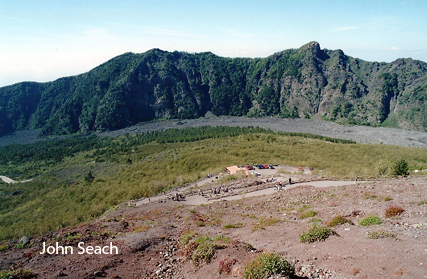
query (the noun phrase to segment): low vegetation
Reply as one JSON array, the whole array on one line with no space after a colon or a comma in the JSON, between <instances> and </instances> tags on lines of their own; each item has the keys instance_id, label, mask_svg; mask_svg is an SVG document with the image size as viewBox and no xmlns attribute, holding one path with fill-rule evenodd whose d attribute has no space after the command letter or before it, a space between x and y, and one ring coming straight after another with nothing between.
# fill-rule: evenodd
<instances>
[{"instance_id":1,"label":"low vegetation","mask_svg":"<svg viewBox=\"0 0 427 279\"><path fill-rule=\"evenodd\" d=\"M259 256L253 261L246 265L244 269L244 279L251 279L268 278L273 275L288 276L292 276L295 274L295 270L293 266L289 263L281 256L275 253L264 253Z\"/></svg>"},{"instance_id":2,"label":"low vegetation","mask_svg":"<svg viewBox=\"0 0 427 279\"><path fill-rule=\"evenodd\" d=\"M318 213L314 210L309 210L307 211L301 212L298 216L299 219L304 219L316 216L317 214Z\"/></svg>"},{"instance_id":3,"label":"low vegetation","mask_svg":"<svg viewBox=\"0 0 427 279\"><path fill-rule=\"evenodd\" d=\"M409 165L422 165L427 169L427 150L381 145L362 145L306 134L278 133L259 128L215 127L201 127L188 129L127 135L115 138L105 138L89 137L47 141L26 145L13 145L0 147L0 174L9 176L16 180L33 177L35 181L19 184L10 184L0 183L0 240L42 233L77 224L97 217L107 210L125 201L153 195L184 184L195 181L210 174L222 171L224 167L233 164L246 164L250 162L267 162L274 164L314 167L313 173L320 173L324 176L347 177L365 177L378 175L378 162L394 162L405 156ZM257 229L270 225L260 223Z\"/></svg>"},{"instance_id":4,"label":"low vegetation","mask_svg":"<svg viewBox=\"0 0 427 279\"><path fill-rule=\"evenodd\" d=\"M219 247L212 241L208 240L204 240L202 243L196 242L197 243L197 247L193 251L191 259L192 259L196 266L199 266L204 262L209 264L214 255L216 250Z\"/></svg>"},{"instance_id":5,"label":"low vegetation","mask_svg":"<svg viewBox=\"0 0 427 279\"><path fill-rule=\"evenodd\" d=\"M329 227L335 227L344 224L348 223L349 224L353 225L354 223L350 220L340 215L338 215L329 221L327 225Z\"/></svg>"},{"instance_id":6,"label":"low vegetation","mask_svg":"<svg viewBox=\"0 0 427 279\"><path fill-rule=\"evenodd\" d=\"M223 226L224 230L225 229L239 228L243 227L243 223L238 223L236 224L228 224Z\"/></svg>"},{"instance_id":7,"label":"low vegetation","mask_svg":"<svg viewBox=\"0 0 427 279\"><path fill-rule=\"evenodd\" d=\"M395 163L392 174L395 175L405 176L409 174L409 169L407 161L405 159L401 159Z\"/></svg>"},{"instance_id":8,"label":"low vegetation","mask_svg":"<svg viewBox=\"0 0 427 279\"><path fill-rule=\"evenodd\" d=\"M202 236L195 238L198 235L194 232L188 230L181 238L181 243L184 247L184 253L188 259L191 259L196 266L200 266L204 264L204 263L208 264L214 256L217 249L226 247L228 242L230 242L230 239L224 236L218 236L212 239L207 236Z\"/></svg>"},{"instance_id":9,"label":"low vegetation","mask_svg":"<svg viewBox=\"0 0 427 279\"><path fill-rule=\"evenodd\" d=\"M9 249L10 246L7 244L0 244L0 251L3 251Z\"/></svg>"},{"instance_id":10,"label":"low vegetation","mask_svg":"<svg viewBox=\"0 0 427 279\"><path fill-rule=\"evenodd\" d=\"M298 213L301 213L309 209L310 207L310 206L303 204L305 205L303 205L299 208L297 210Z\"/></svg>"},{"instance_id":11,"label":"low vegetation","mask_svg":"<svg viewBox=\"0 0 427 279\"><path fill-rule=\"evenodd\" d=\"M394 206L390 206L390 207L386 209L385 213L385 217L388 218L389 218L401 215L405 210L401 207Z\"/></svg>"},{"instance_id":12,"label":"low vegetation","mask_svg":"<svg viewBox=\"0 0 427 279\"><path fill-rule=\"evenodd\" d=\"M32 271L28 269L22 270L24 269L18 269L16 270L0 271L0 279L27 279L36 278L37 276L37 274Z\"/></svg>"},{"instance_id":13,"label":"low vegetation","mask_svg":"<svg viewBox=\"0 0 427 279\"><path fill-rule=\"evenodd\" d=\"M371 231L373 232L368 232L368 238L373 239L387 238L388 237L392 238L396 238L396 234L384 231Z\"/></svg>"},{"instance_id":14,"label":"low vegetation","mask_svg":"<svg viewBox=\"0 0 427 279\"><path fill-rule=\"evenodd\" d=\"M427 199L423 200L417 203L418 206L427 205Z\"/></svg>"},{"instance_id":15,"label":"low vegetation","mask_svg":"<svg viewBox=\"0 0 427 279\"><path fill-rule=\"evenodd\" d=\"M339 236L339 234L333 230L329 228L313 224L313 225L308 231L301 234L300 237L300 241L303 243L312 243L318 241L325 241L329 236L334 235Z\"/></svg>"},{"instance_id":16,"label":"low vegetation","mask_svg":"<svg viewBox=\"0 0 427 279\"><path fill-rule=\"evenodd\" d=\"M186 233L185 231L181 237L181 245L187 245L190 241L190 240L194 238L197 234L195 231L186 231Z\"/></svg>"},{"instance_id":17,"label":"low vegetation","mask_svg":"<svg viewBox=\"0 0 427 279\"><path fill-rule=\"evenodd\" d=\"M281 222L281 220L277 218L262 218L264 219L260 219L258 223L256 224L252 230L253 231L255 231L259 229L265 229L265 227L274 225L275 224L279 222Z\"/></svg>"},{"instance_id":18,"label":"low vegetation","mask_svg":"<svg viewBox=\"0 0 427 279\"><path fill-rule=\"evenodd\" d=\"M378 225L382 224L382 221L380 217L373 215L371 215L366 217L359 222L359 226L365 226Z\"/></svg>"},{"instance_id":19,"label":"low vegetation","mask_svg":"<svg viewBox=\"0 0 427 279\"><path fill-rule=\"evenodd\" d=\"M314 223L319 223L323 221L319 218L312 218L307 222Z\"/></svg>"}]
</instances>

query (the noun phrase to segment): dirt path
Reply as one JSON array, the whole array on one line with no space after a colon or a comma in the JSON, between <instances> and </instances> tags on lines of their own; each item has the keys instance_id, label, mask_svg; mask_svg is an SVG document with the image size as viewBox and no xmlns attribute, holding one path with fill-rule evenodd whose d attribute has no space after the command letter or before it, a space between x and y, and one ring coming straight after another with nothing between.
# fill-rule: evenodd
<instances>
[{"instance_id":1,"label":"dirt path","mask_svg":"<svg viewBox=\"0 0 427 279\"><path fill-rule=\"evenodd\" d=\"M269 188L260 190L256 190L252 192L230 196L224 198L212 199L208 199L206 196L196 195L186 197L185 200L179 202L186 205L193 205L210 204L218 201L222 201L226 200L228 201L241 199L247 197L252 197L272 194L278 191L275 187L269 187ZM287 185L282 188L282 192L286 192L286 190L302 186L312 186L320 188L334 186L341 186L354 185L356 181L326 181L316 181L299 183L295 183L291 185ZM140 206L148 203L167 199L171 194L164 194L153 197L147 198L140 200L135 203L136 206ZM177 193L181 194L195 186L191 185L184 188L176 189L178 190L171 193L173 194Z\"/></svg>"},{"instance_id":2,"label":"dirt path","mask_svg":"<svg viewBox=\"0 0 427 279\"><path fill-rule=\"evenodd\" d=\"M209 189L204 186L209 185L213 185L219 177L217 173L196 182L183 187L176 188L159 195L153 197L149 197L134 201L129 202L135 206L140 206L152 202L157 202L181 194L186 196L185 199L180 201L182 204L191 205L209 204L221 200L237 200L246 197L252 197L272 194L278 190L273 186L266 189L253 190L248 193L231 195L226 197L222 197L214 198L195 194L193 195L184 195L191 190L196 191L200 189L204 191ZM285 191L296 187L310 185L319 188L333 186L344 186L354 184L356 183L353 181L327 181L323 180L307 182L300 182L293 180L295 183L288 185L288 179L291 177L302 174L307 175L311 174L310 169L306 167L302 168L302 172L299 172L298 167L281 165L276 167L275 169L256 169L249 171L253 176L257 177L259 181L265 181L265 179L275 179L276 182L281 182L283 186L282 190ZM285 171L289 175L282 175L280 171Z\"/></svg>"},{"instance_id":3,"label":"dirt path","mask_svg":"<svg viewBox=\"0 0 427 279\"><path fill-rule=\"evenodd\" d=\"M222 200L226 200L228 201L241 199L247 197L251 197L267 195L273 194L279 191L275 187L271 187L266 189L255 191L248 193L231 196L225 198L213 199L209 200L202 196L197 195L188 197L183 203L189 205L193 205L210 204ZM356 183L353 181L312 181L314 182L302 183L297 183L283 187L282 192L290 189L302 186L327 187L332 186L341 186L352 185Z\"/></svg>"}]
</instances>

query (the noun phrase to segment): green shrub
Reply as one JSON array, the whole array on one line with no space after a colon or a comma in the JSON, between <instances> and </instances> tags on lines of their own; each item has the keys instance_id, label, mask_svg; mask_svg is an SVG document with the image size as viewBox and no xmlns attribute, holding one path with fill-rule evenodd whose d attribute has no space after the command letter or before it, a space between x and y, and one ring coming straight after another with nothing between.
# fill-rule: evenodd
<instances>
[{"instance_id":1,"label":"green shrub","mask_svg":"<svg viewBox=\"0 0 427 279\"><path fill-rule=\"evenodd\" d=\"M307 222L318 223L322 222L322 220L318 218L313 218L311 219Z\"/></svg>"},{"instance_id":2,"label":"green shrub","mask_svg":"<svg viewBox=\"0 0 427 279\"><path fill-rule=\"evenodd\" d=\"M0 244L0 251L3 251L8 249L9 247L9 245L7 244Z\"/></svg>"},{"instance_id":3,"label":"green shrub","mask_svg":"<svg viewBox=\"0 0 427 279\"><path fill-rule=\"evenodd\" d=\"M84 180L86 183L91 184L93 182L95 178L92 172L93 171L90 171L85 175Z\"/></svg>"},{"instance_id":4,"label":"green shrub","mask_svg":"<svg viewBox=\"0 0 427 279\"><path fill-rule=\"evenodd\" d=\"M228 229L235 228L237 227L233 224L226 224L228 225L224 225L223 228L224 229Z\"/></svg>"},{"instance_id":5,"label":"green shrub","mask_svg":"<svg viewBox=\"0 0 427 279\"><path fill-rule=\"evenodd\" d=\"M181 236L181 244L185 245L184 254L187 258L192 260L196 266L200 266L204 263L209 263L215 254L217 249L221 248L226 247L226 243L230 242L232 240L224 235L218 236L213 239L207 236L201 236L194 240L191 240L195 237L195 233L190 231Z\"/></svg>"},{"instance_id":6,"label":"green shrub","mask_svg":"<svg viewBox=\"0 0 427 279\"><path fill-rule=\"evenodd\" d=\"M265 219L261 219L255 226L252 230L253 231L255 231L259 229L265 229L266 226L270 226L275 224L279 222L281 222L281 220L277 218L267 218Z\"/></svg>"},{"instance_id":7,"label":"green shrub","mask_svg":"<svg viewBox=\"0 0 427 279\"><path fill-rule=\"evenodd\" d=\"M196 232L192 231L187 231L182 235L181 240L181 244L184 245L188 244L191 239L196 235Z\"/></svg>"},{"instance_id":8,"label":"green shrub","mask_svg":"<svg viewBox=\"0 0 427 279\"><path fill-rule=\"evenodd\" d=\"M307 232L301 234L300 237L300 241L303 243L310 243L318 241L325 241L330 235L334 235L339 236L339 234L332 230L328 228L314 224Z\"/></svg>"},{"instance_id":9,"label":"green shrub","mask_svg":"<svg viewBox=\"0 0 427 279\"><path fill-rule=\"evenodd\" d=\"M313 217L317 215L317 212L313 210L308 210L310 211L306 211L299 214L298 218L301 219L305 219L311 217Z\"/></svg>"},{"instance_id":10,"label":"green shrub","mask_svg":"<svg viewBox=\"0 0 427 279\"><path fill-rule=\"evenodd\" d=\"M80 233L75 234L69 233L67 236L67 240L74 241L80 241L82 238L82 234Z\"/></svg>"},{"instance_id":11,"label":"green shrub","mask_svg":"<svg viewBox=\"0 0 427 279\"><path fill-rule=\"evenodd\" d=\"M19 270L0 271L0 279L29 279L37 277L37 274L32 271L28 269L23 270L21 269L17 269Z\"/></svg>"},{"instance_id":12,"label":"green shrub","mask_svg":"<svg viewBox=\"0 0 427 279\"><path fill-rule=\"evenodd\" d=\"M214 236L213 241L217 242L218 246L219 244L220 243L227 243L231 242L231 238L228 237L224 235L220 235L215 237Z\"/></svg>"},{"instance_id":13,"label":"green shrub","mask_svg":"<svg viewBox=\"0 0 427 279\"><path fill-rule=\"evenodd\" d=\"M387 237L396 238L396 234L388 232L382 231L375 231L371 232L368 232L368 238L373 239L385 238Z\"/></svg>"},{"instance_id":14,"label":"green shrub","mask_svg":"<svg viewBox=\"0 0 427 279\"><path fill-rule=\"evenodd\" d=\"M282 276L293 276L295 272L295 268L279 255L275 253L264 253L259 256L252 262L245 266L244 271L244 279L258 279L267 278L273 275L278 274Z\"/></svg>"},{"instance_id":15,"label":"green shrub","mask_svg":"<svg viewBox=\"0 0 427 279\"><path fill-rule=\"evenodd\" d=\"M212 241L205 241L203 242L198 244L197 248L194 251L191 258L194 262L196 266L200 266L203 262L210 263L211 260L215 254L217 248L216 244Z\"/></svg>"},{"instance_id":16,"label":"green shrub","mask_svg":"<svg viewBox=\"0 0 427 279\"><path fill-rule=\"evenodd\" d=\"M354 223L352 221L340 215L338 215L329 221L327 226L329 227L333 227L347 223L351 224L352 226Z\"/></svg>"},{"instance_id":17,"label":"green shrub","mask_svg":"<svg viewBox=\"0 0 427 279\"><path fill-rule=\"evenodd\" d=\"M238 223L236 224L228 224L223 226L224 229L239 228L243 227L243 223Z\"/></svg>"},{"instance_id":18,"label":"green shrub","mask_svg":"<svg viewBox=\"0 0 427 279\"><path fill-rule=\"evenodd\" d=\"M405 176L409 174L409 171L408 164L405 159L402 159L397 162L396 163L393 168L392 174L395 175L400 175Z\"/></svg>"},{"instance_id":19,"label":"green shrub","mask_svg":"<svg viewBox=\"0 0 427 279\"><path fill-rule=\"evenodd\" d=\"M425 205L427 204L427 199L425 200L423 200L417 203L418 206Z\"/></svg>"},{"instance_id":20,"label":"green shrub","mask_svg":"<svg viewBox=\"0 0 427 279\"><path fill-rule=\"evenodd\" d=\"M390 206L392 207L387 208L385 212L385 217L388 218L394 217L399 215L403 213L404 211L404 209L400 207Z\"/></svg>"},{"instance_id":21,"label":"green shrub","mask_svg":"<svg viewBox=\"0 0 427 279\"><path fill-rule=\"evenodd\" d=\"M301 213L305 211L311 207L307 205L304 205L296 210L298 211L296 212Z\"/></svg>"},{"instance_id":22,"label":"green shrub","mask_svg":"<svg viewBox=\"0 0 427 279\"><path fill-rule=\"evenodd\" d=\"M381 218L377 216L371 215L372 216L368 216L361 220L359 223L360 226L365 226L378 225L382 224L382 222Z\"/></svg>"}]
</instances>

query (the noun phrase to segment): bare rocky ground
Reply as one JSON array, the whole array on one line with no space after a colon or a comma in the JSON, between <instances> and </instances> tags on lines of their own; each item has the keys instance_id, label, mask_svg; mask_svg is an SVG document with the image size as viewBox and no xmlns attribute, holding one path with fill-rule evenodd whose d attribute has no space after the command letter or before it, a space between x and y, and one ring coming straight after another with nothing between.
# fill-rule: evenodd
<instances>
[{"instance_id":1,"label":"bare rocky ground","mask_svg":"<svg viewBox=\"0 0 427 279\"><path fill-rule=\"evenodd\" d=\"M126 128L109 132L99 133L98 136L118 136L127 133L138 133L152 131L160 131L173 128L182 128L206 126L258 126L276 131L287 132L308 133L321 135L335 138L339 138L353 140L359 143L367 143L388 144L401 146L427 148L427 133L398 129L384 128L382 127L376 128L364 126L353 126L341 125L331 122L318 120L300 119L286 119L271 117L252 118L244 117L216 117L209 114L205 118L184 120L157 121L145 122ZM25 131L18 131L12 134L6 136L0 137L0 146L15 143L24 144L46 139L38 137L40 131L32 130Z\"/></svg>"},{"instance_id":2,"label":"bare rocky ground","mask_svg":"<svg viewBox=\"0 0 427 279\"><path fill-rule=\"evenodd\" d=\"M137 124L137 125L123 129L99 134L101 136L116 136L127 133L137 133L151 131L159 131L174 128L182 128L206 126L237 126L241 127L250 126L257 126L277 131L284 132L307 133L321 135L334 138L353 140L359 143L367 143L386 144L410 147L416 147L427 148L427 133L397 129L378 127L338 125L337 123L319 120L299 119L285 119L273 117L247 118L249 117L218 117L213 116L199 119L179 120L146 122Z\"/></svg>"},{"instance_id":3,"label":"bare rocky ground","mask_svg":"<svg viewBox=\"0 0 427 279\"><path fill-rule=\"evenodd\" d=\"M222 186L234 190L224 194L210 196L210 189L219 186L214 178L197 186L204 190L205 197L210 203L195 205L185 204L194 195L198 195L198 188L183 188L178 191L186 195L185 200L175 201L164 197L136 206L130 202L120 206L94 221L34 237L22 248L16 248L17 242L10 242L11 248L0 252L0 267L5 268L29 268L38 274L38 278L201 278L242 278L244 266L264 251L276 251L296 267L296 278L427 278L427 177L396 178L365 182L352 182L345 186L331 186L334 182L322 181L322 187L309 186L321 178L310 175L292 175L293 185L266 195L249 197L250 193L274 187L274 183L265 183L266 177L286 182L290 174L267 174L260 177L228 182ZM180 241L189 231L201 236L222 239L222 247L217 249L210 263L202 262L197 266L189 257L191 249ZM339 236L331 236L323 242L301 243L299 236L306 231L316 222L323 226L336 215L347 216L355 225L345 224L333 228ZM80 241L93 246L105 246L111 243L118 247L119 253L111 255L77 255L77 245ZM43 242L50 244L70 245L74 247L74 254L60 255L39 255ZM359 221L369 215L376 215L382 218L383 224L367 227L358 225ZM396 217L385 218L385 210L391 206L402 207L405 211ZM300 214L302 209L315 211L317 216L302 219ZM385 238L369 239L368 233L377 232ZM242 195L240 199L230 200L238 194Z\"/></svg>"}]
</instances>

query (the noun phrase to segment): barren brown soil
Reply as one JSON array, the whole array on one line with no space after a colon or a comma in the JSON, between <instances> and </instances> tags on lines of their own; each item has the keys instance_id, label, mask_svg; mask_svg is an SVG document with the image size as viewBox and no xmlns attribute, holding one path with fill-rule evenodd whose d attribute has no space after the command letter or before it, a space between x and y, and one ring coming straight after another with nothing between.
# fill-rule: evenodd
<instances>
[{"instance_id":1,"label":"barren brown soil","mask_svg":"<svg viewBox=\"0 0 427 279\"><path fill-rule=\"evenodd\" d=\"M174 201L163 196L137 206L130 202L122 205L94 221L34 237L21 249L16 248L17 241L9 243L12 247L0 252L0 267L9 269L28 268L37 273L39 278L192 278L242 278L244 266L264 251L276 251L296 267L296 278L427 278L427 177L414 177L362 182L351 182L345 186L326 186L335 182L323 181L323 187L309 186L320 178L310 175L292 175L293 185L267 195L249 197L249 193L274 187L274 183L265 183L265 177L234 181L222 185L234 190L226 194L210 196L210 190L218 185L207 182L201 187L209 203L198 205L185 204L194 194L199 195L195 188L180 189L186 196L185 200ZM223 237L223 247L217 249L213 258L209 263L203 262L198 266L188 257L191 249L181 243L182 236L189 231L195 232L198 236ZM111 242L118 247L119 253L111 255L80 255L76 252L72 255L40 255L43 242L50 244L70 245L76 248L79 241L89 245L106 246ZM299 236L310 228L315 221L324 226L336 215L345 216L354 223L341 225L333 228L339 236L331 236L323 242L301 243ZM369 215L378 215L383 221L382 225L358 226L359 221ZM390 206L402 207L405 211L396 217L386 218L385 213ZM316 210L317 216L301 219L301 210ZM372 239L367 236L371 232L383 232L384 238ZM275 173L274 178L285 182L289 175ZM241 198L231 201L231 195L242 194ZM223 264L230 262L228 270Z\"/></svg>"}]
</instances>

